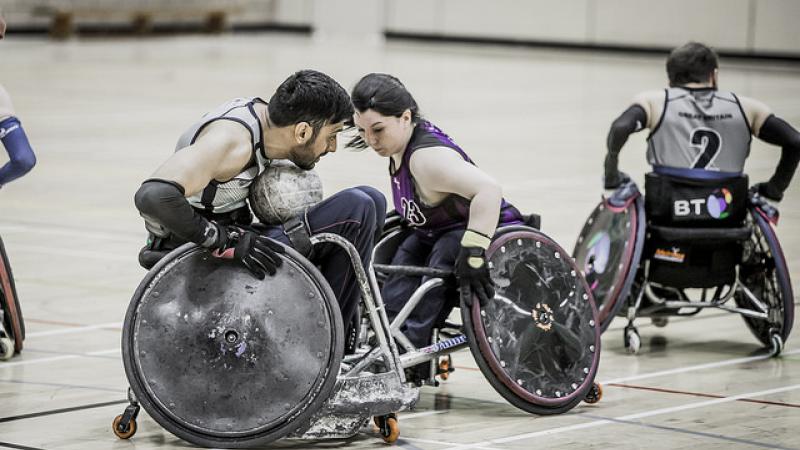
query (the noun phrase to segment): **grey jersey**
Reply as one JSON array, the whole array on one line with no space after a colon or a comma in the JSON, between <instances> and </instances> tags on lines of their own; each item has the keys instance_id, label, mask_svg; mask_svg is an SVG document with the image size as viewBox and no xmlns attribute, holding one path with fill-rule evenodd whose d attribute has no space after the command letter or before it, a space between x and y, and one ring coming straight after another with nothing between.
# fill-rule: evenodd
<instances>
[{"instance_id":1,"label":"grey jersey","mask_svg":"<svg viewBox=\"0 0 800 450\"><path fill-rule=\"evenodd\" d=\"M192 206L213 213L223 213L235 210L244 206L249 193L249 188L256 176L263 172L269 162L265 155L262 139L263 135L261 124L253 105L257 103L267 104L261 98L237 98L221 105L203 116L201 120L190 127L179 139L176 146L176 152L194 143L201 132L210 123L219 120L230 120L242 124L251 134L253 152L255 156L255 162L230 180L223 182L212 180L202 192L186 198Z\"/></svg>"},{"instance_id":2,"label":"grey jersey","mask_svg":"<svg viewBox=\"0 0 800 450\"><path fill-rule=\"evenodd\" d=\"M681 88L671 88L664 90L666 95L663 113L659 122L648 137L647 159L651 165L683 169L699 169L735 173L741 173L750 150L751 132L749 124L737 97L731 92L719 91L712 88L695 89Z\"/></svg>"}]
</instances>

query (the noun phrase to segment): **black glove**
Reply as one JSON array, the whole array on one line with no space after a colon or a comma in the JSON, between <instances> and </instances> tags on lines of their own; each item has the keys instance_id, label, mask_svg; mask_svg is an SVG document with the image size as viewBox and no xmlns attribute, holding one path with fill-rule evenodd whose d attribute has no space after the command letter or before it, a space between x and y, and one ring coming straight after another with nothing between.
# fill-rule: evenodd
<instances>
[{"instance_id":1,"label":"black glove","mask_svg":"<svg viewBox=\"0 0 800 450\"><path fill-rule=\"evenodd\" d=\"M473 302L472 294L477 295L481 304L485 304L490 299L494 297L494 284L491 278L485 256L485 249L489 246L490 238L480 233L467 229L461 242L461 248L456 260L455 269L455 274L460 286L462 300L467 307L471 307Z\"/></svg>"},{"instance_id":2,"label":"black glove","mask_svg":"<svg viewBox=\"0 0 800 450\"><path fill-rule=\"evenodd\" d=\"M757 183L750 187L750 192L755 192L769 201L776 204L782 200L783 196L783 192L776 188L769 182L764 182L760 183Z\"/></svg>"},{"instance_id":3,"label":"black glove","mask_svg":"<svg viewBox=\"0 0 800 450\"><path fill-rule=\"evenodd\" d=\"M264 279L266 274L272 275L276 274L276 269L282 265L282 259L277 255L285 253L284 247L269 238L259 235L255 232L234 226L224 226L216 225L219 231L217 240L212 255L219 258L235 260L241 262L257 279Z\"/></svg>"},{"instance_id":4,"label":"black glove","mask_svg":"<svg viewBox=\"0 0 800 450\"><path fill-rule=\"evenodd\" d=\"M604 176L604 190L608 191L611 190L615 190L631 180L630 176L626 173L621 171L616 171L615 173L608 175Z\"/></svg>"},{"instance_id":5,"label":"black glove","mask_svg":"<svg viewBox=\"0 0 800 450\"><path fill-rule=\"evenodd\" d=\"M769 183L758 183L752 186L751 186L748 192L749 199L751 204L760 208L770 221L777 224L780 216L778 205L780 199L776 199L770 195L770 187Z\"/></svg>"}]
</instances>

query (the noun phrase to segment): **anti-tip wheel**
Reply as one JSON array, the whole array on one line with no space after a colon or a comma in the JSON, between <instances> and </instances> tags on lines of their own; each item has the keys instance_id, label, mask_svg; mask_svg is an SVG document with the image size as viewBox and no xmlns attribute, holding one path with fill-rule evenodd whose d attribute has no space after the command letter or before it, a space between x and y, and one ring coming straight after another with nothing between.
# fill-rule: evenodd
<instances>
[{"instance_id":1,"label":"anti-tip wheel","mask_svg":"<svg viewBox=\"0 0 800 450\"><path fill-rule=\"evenodd\" d=\"M585 396L584 401L588 404L593 404L597 403L602 399L603 393L602 384L595 382L589 390Z\"/></svg>"},{"instance_id":2,"label":"anti-tip wheel","mask_svg":"<svg viewBox=\"0 0 800 450\"><path fill-rule=\"evenodd\" d=\"M441 380L448 380L451 371L453 372L450 355L440 361L438 367L438 374Z\"/></svg>"},{"instance_id":3,"label":"anti-tip wheel","mask_svg":"<svg viewBox=\"0 0 800 450\"><path fill-rule=\"evenodd\" d=\"M399 437L400 433L399 423L395 417L390 417L385 420L385 425L380 432L384 442L388 444L392 444L396 442Z\"/></svg>"},{"instance_id":4,"label":"anti-tip wheel","mask_svg":"<svg viewBox=\"0 0 800 450\"><path fill-rule=\"evenodd\" d=\"M15 343L13 339L6 337L2 337L0 340L0 360L8 360L14 355L15 349Z\"/></svg>"},{"instance_id":5,"label":"anti-tip wheel","mask_svg":"<svg viewBox=\"0 0 800 450\"><path fill-rule=\"evenodd\" d=\"M137 429L137 424L135 419L131 419L127 426L122 426L121 422L124 415L117 415L114 420L112 426L113 431L116 436L121 439L128 439L136 433Z\"/></svg>"},{"instance_id":6,"label":"anti-tip wheel","mask_svg":"<svg viewBox=\"0 0 800 450\"><path fill-rule=\"evenodd\" d=\"M652 317L651 320L652 324L656 327L661 328L666 327L669 321L668 317Z\"/></svg>"},{"instance_id":7,"label":"anti-tip wheel","mask_svg":"<svg viewBox=\"0 0 800 450\"><path fill-rule=\"evenodd\" d=\"M625 348L629 354L637 354L641 347L641 340L640 336L638 332L635 328L625 328Z\"/></svg>"},{"instance_id":8,"label":"anti-tip wheel","mask_svg":"<svg viewBox=\"0 0 800 450\"><path fill-rule=\"evenodd\" d=\"M773 357L780 355L783 350L784 344L782 337L776 333L771 334L771 348L770 352Z\"/></svg>"}]
</instances>

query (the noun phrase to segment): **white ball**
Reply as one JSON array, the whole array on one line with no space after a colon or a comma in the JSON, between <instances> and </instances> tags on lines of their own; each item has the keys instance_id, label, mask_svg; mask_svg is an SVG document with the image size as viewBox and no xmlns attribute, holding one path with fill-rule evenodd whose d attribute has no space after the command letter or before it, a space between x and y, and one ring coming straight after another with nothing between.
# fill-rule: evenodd
<instances>
[{"instance_id":1,"label":"white ball","mask_svg":"<svg viewBox=\"0 0 800 450\"><path fill-rule=\"evenodd\" d=\"M303 170L286 160L272 161L270 166L256 178L251 186L249 199L252 210L262 223L274 225L284 223L322 200L323 196L322 183L318 174L312 170Z\"/></svg>"}]
</instances>

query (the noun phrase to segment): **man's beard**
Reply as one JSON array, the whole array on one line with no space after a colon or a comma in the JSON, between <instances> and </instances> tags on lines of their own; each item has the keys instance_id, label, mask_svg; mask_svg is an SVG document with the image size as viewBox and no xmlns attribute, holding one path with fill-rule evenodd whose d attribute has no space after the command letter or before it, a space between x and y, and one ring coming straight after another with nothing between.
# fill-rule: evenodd
<instances>
[{"instance_id":1,"label":"man's beard","mask_svg":"<svg viewBox=\"0 0 800 450\"><path fill-rule=\"evenodd\" d=\"M289 156L290 161L303 170L309 170L313 169L318 159L314 154L312 148L312 143L311 143L291 149Z\"/></svg>"}]
</instances>

